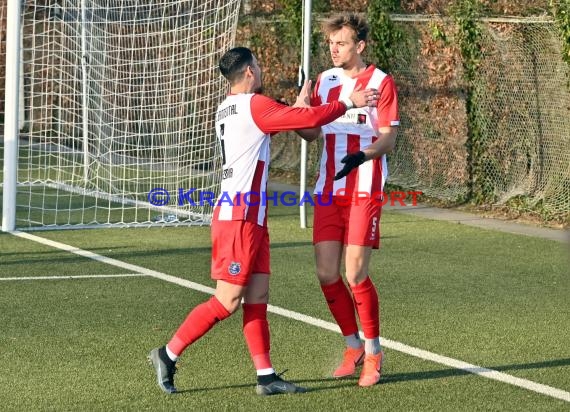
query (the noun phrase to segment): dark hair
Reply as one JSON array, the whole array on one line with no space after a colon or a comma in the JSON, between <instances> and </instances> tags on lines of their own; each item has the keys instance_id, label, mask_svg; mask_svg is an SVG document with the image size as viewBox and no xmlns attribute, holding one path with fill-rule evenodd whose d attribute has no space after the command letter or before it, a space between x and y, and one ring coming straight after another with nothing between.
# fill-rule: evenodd
<instances>
[{"instance_id":1,"label":"dark hair","mask_svg":"<svg viewBox=\"0 0 570 412\"><path fill-rule=\"evenodd\" d=\"M219 62L219 69L222 75L232 84L233 84L242 79L244 73L247 66L253 65L253 55L250 49L243 47L236 47L227 51L221 58Z\"/></svg>"},{"instance_id":2,"label":"dark hair","mask_svg":"<svg viewBox=\"0 0 570 412\"><path fill-rule=\"evenodd\" d=\"M350 28L355 32L354 42L363 41L367 41L369 30L368 24L365 18L355 13L350 13L331 17L323 23L322 28L325 35L327 37L332 33L340 30L344 27Z\"/></svg>"}]
</instances>

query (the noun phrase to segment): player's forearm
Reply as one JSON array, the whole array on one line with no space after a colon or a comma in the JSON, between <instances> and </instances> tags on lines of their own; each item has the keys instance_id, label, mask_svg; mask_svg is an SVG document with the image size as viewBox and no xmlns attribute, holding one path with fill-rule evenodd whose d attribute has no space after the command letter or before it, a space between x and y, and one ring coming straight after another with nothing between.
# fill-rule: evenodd
<instances>
[{"instance_id":1,"label":"player's forearm","mask_svg":"<svg viewBox=\"0 0 570 412\"><path fill-rule=\"evenodd\" d=\"M379 137L376 141L366 148L362 150L365 155L365 159L368 160L374 159L380 157L393 151L395 147L396 141L397 127L391 127L389 128L381 128L379 131Z\"/></svg>"},{"instance_id":2,"label":"player's forearm","mask_svg":"<svg viewBox=\"0 0 570 412\"><path fill-rule=\"evenodd\" d=\"M315 127L317 128L303 129L294 131L300 136L300 137L309 142L311 142L315 140L319 137L321 132L321 128L319 127Z\"/></svg>"},{"instance_id":3,"label":"player's forearm","mask_svg":"<svg viewBox=\"0 0 570 412\"><path fill-rule=\"evenodd\" d=\"M336 101L321 106L309 107L296 107L286 106L275 101L263 95L254 95L251 100L251 108L253 120L260 129L266 133L277 133L283 131L318 128L335 120L346 112L347 107L344 103Z\"/></svg>"}]
</instances>

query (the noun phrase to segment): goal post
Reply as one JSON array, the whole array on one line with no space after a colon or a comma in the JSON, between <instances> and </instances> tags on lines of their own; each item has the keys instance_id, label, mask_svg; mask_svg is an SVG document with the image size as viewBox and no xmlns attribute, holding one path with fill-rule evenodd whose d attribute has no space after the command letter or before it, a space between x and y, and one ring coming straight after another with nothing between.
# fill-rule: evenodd
<instances>
[{"instance_id":1,"label":"goal post","mask_svg":"<svg viewBox=\"0 0 570 412\"><path fill-rule=\"evenodd\" d=\"M6 61L14 63L6 66L5 91L4 147L3 190L3 202L2 231L11 231L15 230L16 209L17 163L19 111L19 104L5 104L10 101L15 102L19 101L20 67L20 23L21 5L19 0L8 0L7 9L7 28L6 35L11 41L6 43Z\"/></svg>"},{"instance_id":2,"label":"goal post","mask_svg":"<svg viewBox=\"0 0 570 412\"><path fill-rule=\"evenodd\" d=\"M8 0L6 103L2 231L90 227L180 224L209 224L221 177L220 149L214 131L214 111L227 92L227 85L217 68L219 57L234 44L241 0L51 0L27 2ZM23 119L17 120L20 105L23 109Z\"/></svg>"},{"instance_id":3,"label":"goal post","mask_svg":"<svg viewBox=\"0 0 570 412\"><path fill-rule=\"evenodd\" d=\"M302 5L303 9L302 16L302 60L300 68L299 87L303 87L303 81L310 79L310 62L311 44L312 0L303 0ZM299 190L302 195L306 192L307 170L307 142L303 139L301 140L300 163L300 186ZM307 228L307 216L305 203L300 205L300 228L304 229Z\"/></svg>"}]
</instances>

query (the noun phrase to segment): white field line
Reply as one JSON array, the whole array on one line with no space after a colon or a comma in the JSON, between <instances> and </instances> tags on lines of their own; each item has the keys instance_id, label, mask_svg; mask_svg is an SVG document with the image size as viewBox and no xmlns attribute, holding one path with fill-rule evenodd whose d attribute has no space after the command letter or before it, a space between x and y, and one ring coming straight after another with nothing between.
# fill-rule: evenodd
<instances>
[{"instance_id":1,"label":"white field line","mask_svg":"<svg viewBox=\"0 0 570 412\"><path fill-rule=\"evenodd\" d=\"M146 274L133 273L135 274L113 274L91 275L73 275L51 276L34 276L14 277L10 277L0 278L0 281L19 281L42 280L66 280L75 279L98 278L114 278L137 277L142 277L149 276Z\"/></svg>"},{"instance_id":2,"label":"white field line","mask_svg":"<svg viewBox=\"0 0 570 412\"><path fill-rule=\"evenodd\" d=\"M483 367L440 355L382 337L382 345L387 348L401 352L419 358L461 370L480 376L523 388L532 391L568 402L570 402L570 392L517 377ZM200 284L135 265L87 251L27 233L14 231L13 235L66 251L104 263L149 276L195 290L210 294L214 293L214 289ZM268 305L269 312L300 321L313 326L340 333L339 325L272 305Z\"/></svg>"}]
</instances>

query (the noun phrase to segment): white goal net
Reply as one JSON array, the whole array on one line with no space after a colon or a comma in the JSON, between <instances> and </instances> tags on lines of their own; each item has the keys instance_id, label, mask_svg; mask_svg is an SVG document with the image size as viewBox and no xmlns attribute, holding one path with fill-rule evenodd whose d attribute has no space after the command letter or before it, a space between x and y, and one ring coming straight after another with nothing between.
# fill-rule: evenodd
<instances>
[{"instance_id":1,"label":"white goal net","mask_svg":"<svg viewBox=\"0 0 570 412\"><path fill-rule=\"evenodd\" d=\"M213 199L217 194L220 178L220 156L213 125L215 108L227 91L225 82L219 73L217 63L222 54L233 45L239 12L240 0L36 0L23 3L21 25L20 121L16 207L16 228L23 229L98 226L124 226L162 224L208 224L211 218Z\"/></svg>"}]
</instances>

